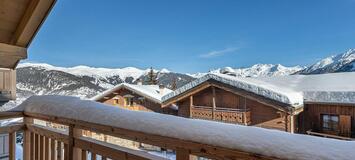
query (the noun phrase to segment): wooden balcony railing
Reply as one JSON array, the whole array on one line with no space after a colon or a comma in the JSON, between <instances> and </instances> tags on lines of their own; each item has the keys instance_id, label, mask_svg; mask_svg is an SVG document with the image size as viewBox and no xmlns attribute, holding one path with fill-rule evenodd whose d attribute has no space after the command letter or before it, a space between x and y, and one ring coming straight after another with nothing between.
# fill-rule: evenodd
<instances>
[{"instance_id":1,"label":"wooden balcony railing","mask_svg":"<svg viewBox=\"0 0 355 160\"><path fill-rule=\"evenodd\" d=\"M251 121L250 116L250 110L248 109L240 109L228 108L224 108L218 107L213 110L213 107L201 106L193 106L191 109L191 118L201 119L219 121L230 123L232 123L246 125L250 124Z\"/></svg>"},{"instance_id":2,"label":"wooden balcony railing","mask_svg":"<svg viewBox=\"0 0 355 160\"><path fill-rule=\"evenodd\" d=\"M311 130L309 130L305 132L310 135L323 137L330 138L338 139L343 140L351 141L355 141L355 139L353 138L341 136L329 134L325 133L315 132Z\"/></svg>"},{"instance_id":3,"label":"wooden balcony railing","mask_svg":"<svg viewBox=\"0 0 355 160\"><path fill-rule=\"evenodd\" d=\"M200 121L192 119L154 113L130 111L104 105L96 102L84 101L74 98L52 96L32 97L14 110L0 113L0 119L8 119L18 117L23 117L23 122L0 127L0 133L9 133L9 160L15 160L16 132L23 132L23 160L87 160L91 155L91 160L96 160L100 155L103 160L109 159L118 160L160 160L167 159L143 152L107 143L82 136L84 130L103 134L152 145L175 151L177 160L192 160L192 155L215 159L227 159L231 160L242 159L293 159L298 160L311 158L316 159L353 159L355 155L353 151L355 143L350 142L303 135L299 135L253 127L249 127L204 121ZM67 130L61 130L38 125L38 120L64 125ZM317 150L312 151L315 147Z\"/></svg>"}]
</instances>

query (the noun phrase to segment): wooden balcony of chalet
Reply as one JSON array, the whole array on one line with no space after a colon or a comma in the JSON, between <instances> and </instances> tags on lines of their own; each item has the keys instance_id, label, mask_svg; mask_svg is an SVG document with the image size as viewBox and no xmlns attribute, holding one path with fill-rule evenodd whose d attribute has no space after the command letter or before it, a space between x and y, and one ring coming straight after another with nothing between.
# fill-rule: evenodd
<instances>
[{"instance_id":1,"label":"wooden balcony of chalet","mask_svg":"<svg viewBox=\"0 0 355 160\"><path fill-rule=\"evenodd\" d=\"M250 115L250 110L248 109L225 108L220 107L212 108L214 107L202 106L192 106L191 109L191 118L201 119L219 121L229 123L239 124L246 125L250 124L251 120Z\"/></svg>"},{"instance_id":2,"label":"wooden balcony of chalet","mask_svg":"<svg viewBox=\"0 0 355 160\"><path fill-rule=\"evenodd\" d=\"M4 112L0 112L0 119L23 118L23 122L0 127L0 133L9 133L9 160L15 160L16 133L23 133L23 160L86 160L90 157L94 160L98 157L104 160L110 159L117 160L165 160L166 158L112 144L84 136L85 130L156 146L175 151L177 160L192 160L197 156L212 159L227 159L231 160L242 159L300 159L351 159L355 157L353 150L355 143L351 142L303 135L299 135L253 127L247 127L209 121L203 121L155 113L131 111L108 106L90 101L84 101L77 98L54 96L41 96L30 98L17 108ZM65 126L66 130L47 127L36 123L36 121L43 121Z\"/></svg>"}]
</instances>

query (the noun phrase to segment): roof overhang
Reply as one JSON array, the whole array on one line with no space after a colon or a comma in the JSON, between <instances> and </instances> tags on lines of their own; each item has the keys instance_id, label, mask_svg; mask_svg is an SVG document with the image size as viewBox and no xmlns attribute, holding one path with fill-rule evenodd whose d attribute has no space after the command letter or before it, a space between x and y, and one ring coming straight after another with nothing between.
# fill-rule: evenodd
<instances>
[{"instance_id":1,"label":"roof overhang","mask_svg":"<svg viewBox=\"0 0 355 160\"><path fill-rule=\"evenodd\" d=\"M1 0L0 3L0 54L0 68L8 68L15 69L20 60L27 58L27 49L44 21L54 5L57 0Z\"/></svg>"},{"instance_id":2,"label":"roof overhang","mask_svg":"<svg viewBox=\"0 0 355 160\"><path fill-rule=\"evenodd\" d=\"M237 95L245 97L258 102L265 105L269 106L282 111L291 113L295 110L294 106L293 106L289 104L283 103L264 97L235 87L213 80L209 80L205 82L204 82L193 88L189 90L184 93L166 100L167 101L163 101L163 107L165 107L173 104L179 101L188 97L209 87L214 87L219 88Z\"/></svg>"}]
</instances>

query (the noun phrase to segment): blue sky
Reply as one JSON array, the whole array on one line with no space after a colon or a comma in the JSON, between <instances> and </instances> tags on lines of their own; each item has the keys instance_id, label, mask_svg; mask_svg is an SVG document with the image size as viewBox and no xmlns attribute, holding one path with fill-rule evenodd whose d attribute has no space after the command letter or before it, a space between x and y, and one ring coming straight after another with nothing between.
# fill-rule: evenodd
<instances>
[{"instance_id":1,"label":"blue sky","mask_svg":"<svg viewBox=\"0 0 355 160\"><path fill-rule=\"evenodd\" d=\"M227 66L238 67L245 67L258 63L279 63L287 66L300 65L307 65L332 54L344 52L350 48L355 48L355 0L299 0L295 1L283 0L151 0L106 0L98 2L97 0L58 0L52 12L30 46L28 62L43 62L60 66L88 65L98 67L121 67L132 66L140 68L147 68L151 66L158 68L166 68L179 72L201 72L216 68Z\"/></svg>"}]
</instances>

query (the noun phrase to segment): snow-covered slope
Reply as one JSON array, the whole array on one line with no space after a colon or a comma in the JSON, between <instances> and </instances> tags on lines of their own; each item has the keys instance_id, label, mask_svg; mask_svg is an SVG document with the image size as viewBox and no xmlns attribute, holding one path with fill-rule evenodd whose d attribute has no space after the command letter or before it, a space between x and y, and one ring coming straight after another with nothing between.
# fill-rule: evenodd
<instances>
[{"instance_id":1,"label":"snow-covered slope","mask_svg":"<svg viewBox=\"0 0 355 160\"><path fill-rule=\"evenodd\" d=\"M74 75L82 77L90 77L92 78L92 82L100 86L100 87L107 88L113 87L112 82L115 85L122 82L126 82L131 83L135 81L141 76L145 74L148 70L143 70L133 67L119 68L115 69L105 68L99 68L84 66L79 66L64 68L66 67L58 67L43 63L22 63L16 68L21 68L32 67L42 69L49 71L60 71Z\"/></svg>"},{"instance_id":2,"label":"snow-covered slope","mask_svg":"<svg viewBox=\"0 0 355 160\"><path fill-rule=\"evenodd\" d=\"M219 73L237 76L238 77L255 77L276 76L280 76L289 75L301 70L305 68L305 67L298 66L290 67L286 67L280 64L256 64L252 66L247 68L237 68L227 67L214 70L213 70L208 73ZM191 74L192 76L197 78L206 75L206 73L199 73L195 74Z\"/></svg>"},{"instance_id":3,"label":"snow-covered slope","mask_svg":"<svg viewBox=\"0 0 355 160\"><path fill-rule=\"evenodd\" d=\"M84 99L90 98L121 83L137 83L138 78L146 81L148 78L147 74L151 69L140 69L132 67L109 69L111 68L97 68L85 66L79 66L66 68L64 67L58 67L43 63L20 63L17 68L17 100L8 102L4 107L16 106L29 97L33 95L63 95L80 97ZM154 72L158 74L157 78L159 83L171 88L173 81L176 81L176 86L179 87L195 79L185 74L175 73L165 69L161 70L154 70Z\"/></svg>"},{"instance_id":4,"label":"snow-covered slope","mask_svg":"<svg viewBox=\"0 0 355 160\"><path fill-rule=\"evenodd\" d=\"M355 71L355 66L354 68L355 60L355 49L350 49L344 53L328 57L323 59L319 61L307 68L299 72L299 74L319 74L326 73L345 72L350 72Z\"/></svg>"}]
</instances>

